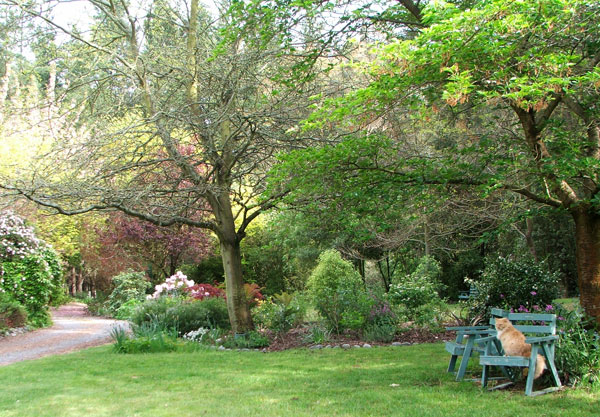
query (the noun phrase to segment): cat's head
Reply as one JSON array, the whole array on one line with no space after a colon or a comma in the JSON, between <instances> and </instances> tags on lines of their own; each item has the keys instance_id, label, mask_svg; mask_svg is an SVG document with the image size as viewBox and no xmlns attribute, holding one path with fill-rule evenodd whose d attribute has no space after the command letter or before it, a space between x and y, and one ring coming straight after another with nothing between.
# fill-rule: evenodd
<instances>
[{"instance_id":1,"label":"cat's head","mask_svg":"<svg viewBox=\"0 0 600 417\"><path fill-rule=\"evenodd\" d=\"M512 326L511 325L510 321L506 318L496 318L495 321L495 327L497 331L501 331L504 330L510 326Z\"/></svg>"}]
</instances>

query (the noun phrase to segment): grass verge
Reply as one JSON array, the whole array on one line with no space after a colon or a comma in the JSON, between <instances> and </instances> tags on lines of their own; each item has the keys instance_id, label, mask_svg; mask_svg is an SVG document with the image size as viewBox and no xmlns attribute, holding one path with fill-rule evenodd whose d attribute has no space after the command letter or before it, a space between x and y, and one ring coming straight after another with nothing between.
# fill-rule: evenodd
<instances>
[{"instance_id":1,"label":"grass verge","mask_svg":"<svg viewBox=\"0 0 600 417\"><path fill-rule=\"evenodd\" d=\"M507 416L598 416L599 393L582 390L570 390L535 398L526 398L522 392L485 392L472 382L453 382L453 376L445 372L448 358L441 343L412 346L342 350L297 350L265 354L257 352L225 352L207 351L128 355L112 353L112 346L94 348L71 354L18 363L0 368L0 417L12 417L129 416L360 416Z\"/></svg>"}]
</instances>

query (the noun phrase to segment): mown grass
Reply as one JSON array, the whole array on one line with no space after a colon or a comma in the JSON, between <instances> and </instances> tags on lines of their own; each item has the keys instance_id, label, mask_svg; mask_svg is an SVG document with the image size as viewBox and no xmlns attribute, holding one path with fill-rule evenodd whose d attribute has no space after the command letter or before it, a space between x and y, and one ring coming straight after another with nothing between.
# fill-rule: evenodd
<instances>
[{"instance_id":1,"label":"mown grass","mask_svg":"<svg viewBox=\"0 0 600 417\"><path fill-rule=\"evenodd\" d=\"M527 398L520 392L486 392L471 382L456 383L445 371L448 358L441 344L343 350L298 350L265 354L257 352L222 352L208 351L129 355L112 353L110 345L72 354L19 363L0 368L0 416L64 417L75 416L325 416L511 416L598 416L600 394L583 390L570 390L535 398Z\"/></svg>"}]
</instances>

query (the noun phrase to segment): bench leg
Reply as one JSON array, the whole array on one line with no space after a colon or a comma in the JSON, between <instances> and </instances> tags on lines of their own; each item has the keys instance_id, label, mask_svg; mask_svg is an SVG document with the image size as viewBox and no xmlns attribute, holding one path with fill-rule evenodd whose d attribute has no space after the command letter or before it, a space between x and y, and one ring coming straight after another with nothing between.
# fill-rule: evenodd
<instances>
[{"instance_id":1,"label":"bench leg","mask_svg":"<svg viewBox=\"0 0 600 417\"><path fill-rule=\"evenodd\" d=\"M450 373L454 372L455 366L457 361L458 355L452 355L450 360L447 372Z\"/></svg>"},{"instance_id":2,"label":"bench leg","mask_svg":"<svg viewBox=\"0 0 600 417\"><path fill-rule=\"evenodd\" d=\"M548 343L542 343L542 349L546 358L546 363L550 370L552 374L555 383L557 387L562 387L560 380L554 361L553 351L550 347Z\"/></svg>"},{"instance_id":3,"label":"bench leg","mask_svg":"<svg viewBox=\"0 0 600 417\"><path fill-rule=\"evenodd\" d=\"M529 360L528 374L526 383L525 394L527 396L532 396L532 391L535 372L537 359L538 349L538 345L532 345L531 354Z\"/></svg>"},{"instance_id":4,"label":"bench leg","mask_svg":"<svg viewBox=\"0 0 600 417\"><path fill-rule=\"evenodd\" d=\"M468 338L458 371L456 377L456 381L461 381L464 377L469 360L474 346L475 337L472 336Z\"/></svg>"}]
</instances>

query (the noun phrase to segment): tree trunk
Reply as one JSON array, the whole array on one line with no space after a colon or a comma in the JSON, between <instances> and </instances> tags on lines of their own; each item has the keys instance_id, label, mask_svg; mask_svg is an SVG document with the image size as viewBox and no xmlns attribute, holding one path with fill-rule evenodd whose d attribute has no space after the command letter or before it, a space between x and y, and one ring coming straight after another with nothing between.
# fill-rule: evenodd
<instances>
[{"instance_id":1,"label":"tree trunk","mask_svg":"<svg viewBox=\"0 0 600 417\"><path fill-rule=\"evenodd\" d=\"M77 292L77 275L75 267L73 267L71 271L71 280L70 291L72 296L75 296Z\"/></svg>"},{"instance_id":2,"label":"tree trunk","mask_svg":"<svg viewBox=\"0 0 600 417\"><path fill-rule=\"evenodd\" d=\"M82 270L78 275L77 273L77 293L83 293L83 286L84 278Z\"/></svg>"},{"instance_id":3,"label":"tree trunk","mask_svg":"<svg viewBox=\"0 0 600 417\"><path fill-rule=\"evenodd\" d=\"M585 312L592 317L600 324L600 216L591 210L584 207L578 207L572 212L575 222L576 250L576 254L578 278L578 283L580 294L580 303Z\"/></svg>"},{"instance_id":4,"label":"tree trunk","mask_svg":"<svg viewBox=\"0 0 600 417\"><path fill-rule=\"evenodd\" d=\"M253 328L253 325L245 292L242 271L241 253L239 241L229 242L221 240L220 244L222 260L225 273L225 277L227 298L227 304L230 321L232 328L235 333L244 333Z\"/></svg>"},{"instance_id":5,"label":"tree trunk","mask_svg":"<svg viewBox=\"0 0 600 417\"><path fill-rule=\"evenodd\" d=\"M242 262L240 244L243 236L237 233L233 214L228 193L223 193L213 202L212 206L219 228L218 234L225 277L227 302L228 311L232 330L236 333L244 333L254 328L249 309L249 305L244 287L242 268Z\"/></svg>"},{"instance_id":6,"label":"tree trunk","mask_svg":"<svg viewBox=\"0 0 600 417\"><path fill-rule=\"evenodd\" d=\"M533 239L533 219L532 219L528 217L526 221L527 230L525 234L525 238L527 246L533 258L536 263L539 262L537 252L535 247L535 243Z\"/></svg>"}]
</instances>

